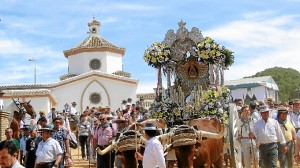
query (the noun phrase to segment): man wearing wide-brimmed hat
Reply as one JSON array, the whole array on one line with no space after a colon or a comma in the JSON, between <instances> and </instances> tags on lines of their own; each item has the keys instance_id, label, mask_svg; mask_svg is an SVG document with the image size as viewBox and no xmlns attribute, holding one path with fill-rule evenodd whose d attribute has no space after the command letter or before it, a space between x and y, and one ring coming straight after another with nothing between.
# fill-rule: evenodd
<instances>
[{"instance_id":1,"label":"man wearing wide-brimmed hat","mask_svg":"<svg viewBox=\"0 0 300 168\"><path fill-rule=\"evenodd\" d=\"M293 113L292 111L290 115L291 121L292 123L295 128L295 129L297 133L299 129L300 131L300 100L298 99L297 99L293 101Z\"/></svg>"},{"instance_id":2,"label":"man wearing wide-brimmed hat","mask_svg":"<svg viewBox=\"0 0 300 168\"><path fill-rule=\"evenodd\" d=\"M36 154L35 155L39 142L43 141L42 140L42 139L37 132L37 126L35 125L30 125L28 129L29 135L30 133L30 137L26 142L26 159L25 166L26 168L33 167L35 166Z\"/></svg>"},{"instance_id":3,"label":"man wearing wide-brimmed hat","mask_svg":"<svg viewBox=\"0 0 300 168\"><path fill-rule=\"evenodd\" d=\"M102 113L99 117L99 119L100 123L98 127L95 131L93 139L94 139L94 142L97 142L97 147L98 147L102 150L109 146L110 143L109 143L113 136L113 132L111 127L107 120L107 115L103 114ZM112 167L110 160L111 152L109 152L101 156L98 152L97 155L97 167L100 168L108 168Z\"/></svg>"},{"instance_id":4,"label":"man wearing wide-brimmed hat","mask_svg":"<svg viewBox=\"0 0 300 168\"><path fill-rule=\"evenodd\" d=\"M293 167L294 158L293 153L294 155L294 145L296 138L296 133L295 129L290 121L290 120L287 119L288 114L288 110L283 106L279 106L277 109L278 113L277 114L277 120L279 123L284 136L286 141L287 153L283 153L282 150L278 150L278 158L280 163L280 167L291 168ZM278 149L281 149L282 147L282 146L279 142L278 144Z\"/></svg>"},{"instance_id":5,"label":"man wearing wide-brimmed hat","mask_svg":"<svg viewBox=\"0 0 300 168\"><path fill-rule=\"evenodd\" d=\"M57 168L62 158L62 154L63 152L61 147L59 143L51 137L51 133L53 130L50 126L46 125L48 126L43 126L39 131L43 132L42 133L42 139L43 139L39 144L36 153L37 158L36 159L36 168L53 168L53 167Z\"/></svg>"},{"instance_id":6,"label":"man wearing wide-brimmed hat","mask_svg":"<svg viewBox=\"0 0 300 168\"><path fill-rule=\"evenodd\" d=\"M146 168L156 168L154 167L164 168L166 167L164 155L163 151L163 147L162 145L156 136L157 132L157 128L156 128L155 124L151 123L147 123L144 129L145 131L145 138L148 140L145 148L144 155L142 155L138 152L137 151L135 156L138 160L142 160L143 162L143 167Z\"/></svg>"},{"instance_id":7,"label":"man wearing wide-brimmed hat","mask_svg":"<svg viewBox=\"0 0 300 168\"><path fill-rule=\"evenodd\" d=\"M80 121L79 120L79 114L76 108L77 103L76 102L72 102L71 104L72 106L70 108L70 117L74 120L74 124L77 125L78 125Z\"/></svg>"},{"instance_id":8,"label":"man wearing wide-brimmed hat","mask_svg":"<svg viewBox=\"0 0 300 168\"><path fill-rule=\"evenodd\" d=\"M21 139L20 140L20 149L21 157L20 162L23 166L24 164L26 152L26 142L28 138L29 140L30 136L28 130L29 125L24 125L22 126L24 127L20 128L23 132L23 135Z\"/></svg>"},{"instance_id":9,"label":"man wearing wide-brimmed hat","mask_svg":"<svg viewBox=\"0 0 300 168\"><path fill-rule=\"evenodd\" d=\"M249 134L249 138L252 139L256 139L256 141L259 146L260 157L261 165L262 168L270 168L277 167L278 153L278 145L277 143L278 141L282 145L282 149L279 149L280 150L284 153L288 152L287 151L286 143L285 139L278 122L275 120L271 118L269 118L269 113L270 109L266 106L262 106L259 110L260 113L262 118L254 124L254 129Z\"/></svg>"}]
</instances>

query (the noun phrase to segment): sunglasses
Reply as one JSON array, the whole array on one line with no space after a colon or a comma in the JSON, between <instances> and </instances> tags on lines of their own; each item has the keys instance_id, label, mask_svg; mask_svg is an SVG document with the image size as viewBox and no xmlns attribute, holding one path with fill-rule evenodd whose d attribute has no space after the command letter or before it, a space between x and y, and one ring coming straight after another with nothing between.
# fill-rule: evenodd
<instances>
[{"instance_id":1,"label":"sunglasses","mask_svg":"<svg viewBox=\"0 0 300 168\"><path fill-rule=\"evenodd\" d=\"M104 120L104 118L98 120L100 120L100 121Z\"/></svg>"}]
</instances>

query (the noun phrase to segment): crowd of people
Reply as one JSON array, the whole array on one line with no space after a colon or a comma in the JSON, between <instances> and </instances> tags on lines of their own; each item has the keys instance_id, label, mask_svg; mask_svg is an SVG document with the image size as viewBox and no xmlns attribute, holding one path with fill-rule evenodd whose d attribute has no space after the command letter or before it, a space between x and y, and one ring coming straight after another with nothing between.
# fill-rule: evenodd
<instances>
[{"instance_id":1,"label":"crowd of people","mask_svg":"<svg viewBox=\"0 0 300 168\"><path fill-rule=\"evenodd\" d=\"M260 101L254 101L249 103L249 105L245 105L241 99L236 99L235 102L238 112L238 116L239 118L237 124L238 131L235 139L240 143L237 150L242 149L238 153L244 167L248 168L252 167L272 168L277 167L278 160L281 168L292 168L299 159L300 137L300 100L296 100L286 103L278 104L269 98L266 102Z\"/></svg>"},{"instance_id":2,"label":"crowd of people","mask_svg":"<svg viewBox=\"0 0 300 168\"><path fill-rule=\"evenodd\" d=\"M6 139L0 143L0 164L2 168L33 167L40 168L67 167L72 165L71 150L72 144L78 139L81 149L81 158L84 160L89 160L95 163L98 168L113 168L111 167L123 168L121 160L117 157L113 150L103 155L97 154L96 149L102 150L109 146L116 137L126 130L130 124L137 122L141 122L148 119L149 115L145 113L139 103L134 104L128 103L120 108L115 112L111 112L110 107L86 108L80 116L76 108L76 104L74 101L70 109L59 111L53 108L46 115L44 111L40 111L36 121L29 125L22 125L20 129L21 133L20 139L13 139L13 131L10 127L5 130ZM247 105L240 99L236 99L235 102L238 113L237 132L236 139L240 144L238 153L244 168L256 167L269 168L277 167L278 160L281 168L290 168L294 166L295 162L299 161L300 137L300 100L296 100L283 104L277 104L270 98L266 102L252 101ZM145 129L145 137L148 141L144 154L137 152L135 155L136 159L143 160L143 167L170 167L174 167L174 162L170 161L171 165L166 164L166 159L163 154L163 147L156 137L157 131L157 127L151 123L147 123ZM74 120L76 128L71 130L70 120ZM74 136L77 132L78 138Z\"/></svg>"},{"instance_id":3,"label":"crowd of people","mask_svg":"<svg viewBox=\"0 0 300 168\"><path fill-rule=\"evenodd\" d=\"M72 102L72 108L60 111L52 107L46 115L45 111L40 111L35 121L31 121L29 125L21 124L20 131L21 132L20 139L13 139L13 131L10 127L5 130L6 140L0 142L0 168L15 168L19 167L38 168L60 168L67 167L72 165L71 151L72 143L79 141L81 149L81 158L95 163L98 168L111 168L115 167L122 168L123 166L121 160L115 156L114 150L104 155L99 155L96 151L97 147L102 150L112 143L118 134L125 131L131 123L147 120L149 116L143 112L139 102L135 104L128 103L120 108L115 112L111 112L108 106L104 107L92 108L87 107L80 116L76 108L76 103ZM155 125L149 130L145 127L145 132L149 134L148 139L155 139L154 144L160 144L153 134L153 128L157 128ZM136 155L137 159L152 158L151 154L144 156L138 152ZM71 129L70 120L74 120L75 129ZM163 159L162 145L159 151ZM156 163L154 160L148 167ZM78 136L74 138L76 132ZM148 146L149 150L154 150Z\"/></svg>"}]
</instances>

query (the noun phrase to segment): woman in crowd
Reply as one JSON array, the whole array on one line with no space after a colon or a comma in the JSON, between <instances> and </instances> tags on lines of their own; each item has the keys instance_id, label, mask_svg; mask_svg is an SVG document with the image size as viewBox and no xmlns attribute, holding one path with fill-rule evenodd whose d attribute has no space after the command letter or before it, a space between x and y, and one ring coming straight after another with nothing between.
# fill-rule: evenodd
<instances>
[{"instance_id":1,"label":"woman in crowd","mask_svg":"<svg viewBox=\"0 0 300 168\"><path fill-rule=\"evenodd\" d=\"M80 117L80 123L79 123L77 128L78 128L79 141L81 146L82 159L85 159L87 153L88 156L89 154L89 145L88 141L89 131L90 124L87 120L87 116L83 114ZM85 154L85 150L86 148L86 152Z\"/></svg>"}]
</instances>

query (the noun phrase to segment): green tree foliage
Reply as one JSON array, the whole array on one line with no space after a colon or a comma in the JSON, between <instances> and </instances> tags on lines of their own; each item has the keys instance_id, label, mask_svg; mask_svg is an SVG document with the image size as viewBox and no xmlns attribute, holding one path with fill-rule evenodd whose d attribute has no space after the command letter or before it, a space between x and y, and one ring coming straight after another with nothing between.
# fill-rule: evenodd
<instances>
[{"instance_id":1,"label":"green tree foliage","mask_svg":"<svg viewBox=\"0 0 300 168\"><path fill-rule=\"evenodd\" d=\"M296 70L291 68L273 67L257 73L253 76L251 77L271 76L277 84L279 88L279 100L282 102L284 102L295 99L295 98L299 98L300 94L299 90L300 86L300 73Z\"/></svg>"}]
</instances>

